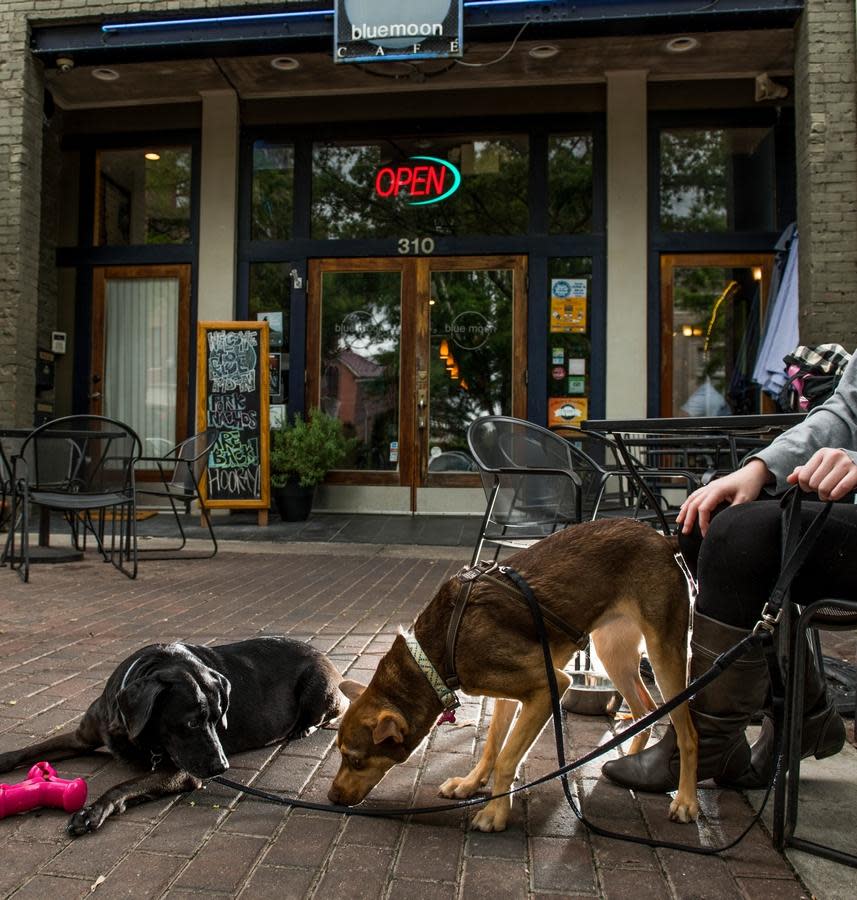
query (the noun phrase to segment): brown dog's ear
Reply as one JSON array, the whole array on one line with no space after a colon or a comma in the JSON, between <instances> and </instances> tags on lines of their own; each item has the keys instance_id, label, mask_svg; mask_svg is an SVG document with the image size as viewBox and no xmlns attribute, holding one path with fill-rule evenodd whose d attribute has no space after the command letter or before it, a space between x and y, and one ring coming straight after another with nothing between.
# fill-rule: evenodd
<instances>
[{"instance_id":1,"label":"brown dog's ear","mask_svg":"<svg viewBox=\"0 0 857 900\"><path fill-rule=\"evenodd\" d=\"M354 680L343 679L338 686L341 693L345 695L350 701L356 700L363 692L366 688L366 686Z\"/></svg>"},{"instance_id":2,"label":"brown dog's ear","mask_svg":"<svg viewBox=\"0 0 857 900\"><path fill-rule=\"evenodd\" d=\"M374 743L379 744L387 739L391 739L396 743L402 744L406 735L408 730L407 723L401 714L393 710L387 710L381 711L373 729L373 739Z\"/></svg>"}]
</instances>

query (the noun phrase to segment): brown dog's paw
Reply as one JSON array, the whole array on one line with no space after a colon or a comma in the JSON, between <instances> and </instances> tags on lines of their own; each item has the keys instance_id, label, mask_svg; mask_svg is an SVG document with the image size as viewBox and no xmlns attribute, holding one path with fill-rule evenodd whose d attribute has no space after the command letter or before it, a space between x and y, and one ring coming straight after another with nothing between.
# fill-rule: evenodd
<instances>
[{"instance_id":1,"label":"brown dog's paw","mask_svg":"<svg viewBox=\"0 0 857 900\"><path fill-rule=\"evenodd\" d=\"M692 800L687 800L678 795L671 802L669 810L669 816L670 820L682 823L689 823L697 820L699 810L699 806L695 796Z\"/></svg>"},{"instance_id":2,"label":"brown dog's paw","mask_svg":"<svg viewBox=\"0 0 857 900\"><path fill-rule=\"evenodd\" d=\"M511 807L511 802L509 798L500 798L490 802L475 815L471 823L471 829L486 832L497 832L505 830L507 825Z\"/></svg>"},{"instance_id":3,"label":"brown dog's paw","mask_svg":"<svg viewBox=\"0 0 857 900\"><path fill-rule=\"evenodd\" d=\"M446 780L439 788L439 796L451 799L455 798L460 799L468 798L477 792L482 785L482 782L475 782L466 777L453 777Z\"/></svg>"}]
</instances>

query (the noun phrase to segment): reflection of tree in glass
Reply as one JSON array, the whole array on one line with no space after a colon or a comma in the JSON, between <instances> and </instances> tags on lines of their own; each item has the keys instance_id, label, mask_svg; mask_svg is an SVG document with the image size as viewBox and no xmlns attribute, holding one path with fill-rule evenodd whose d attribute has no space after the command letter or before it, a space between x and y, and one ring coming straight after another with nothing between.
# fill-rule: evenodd
<instances>
[{"instance_id":1,"label":"reflection of tree in glass","mask_svg":"<svg viewBox=\"0 0 857 900\"><path fill-rule=\"evenodd\" d=\"M431 443L445 450L466 450L466 429L468 424L482 414L511 414L512 287L512 274L508 271L434 272L432 278L432 295L435 302L431 309L431 365L430 375ZM445 340L458 368L458 378L452 378L445 360L440 355L441 340ZM467 313L466 320L477 330L456 336L455 323L462 313ZM487 327L482 331L478 330L483 319Z\"/></svg>"},{"instance_id":2,"label":"reflection of tree in glass","mask_svg":"<svg viewBox=\"0 0 857 900\"><path fill-rule=\"evenodd\" d=\"M731 157L728 131L721 129L700 130L687 129L662 132L660 145L661 157L661 228L666 231L722 231L727 229L727 191L730 161Z\"/></svg>"},{"instance_id":3,"label":"reflection of tree in glass","mask_svg":"<svg viewBox=\"0 0 857 900\"><path fill-rule=\"evenodd\" d=\"M159 160L145 160L146 205L147 223L146 244L184 243L190 240L191 153L183 149L169 150L161 148Z\"/></svg>"},{"instance_id":4,"label":"reflection of tree in glass","mask_svg":"<svg viewBox=\"0 0 857 900\"><path fill-rule=\"evenodd\" d=\"M707 376L720 393L725 393L726 383L726 339L732 319L732 304L728 303L712 321L714 305L728 283L728 271L721 268L711 267L691 267L676 269L674 285L674 330L680 334L682 326L687 325L700 331L699 337L693 338L701 347L707 343L707 349L701 359L701 383Z\"/></svg>"},{"instance_id":5,"label":"reflection of tree in glass","mask_svg":"<svg viewBox=\"0 0 857 900\"><path fill-rule=\"evenodd\" d=\"M250 318L255 320L258 312L283 311L283 350L288 353L289 343L289 306L290 290L288 280L289 265L284 263L255 263L250 266L249 296L248 311Z\"/></svg>"},{"instance_id":6,"label":"reflection of tree in glass","mask_svg":"<svg viewBox=\"0 0 857 900\"><path fill-rule=\"evenodd\" d=\"M282 240L291 237L293 213L293 185L294 153L291 145L268 145L260 140L254 144L253 160L252 209L252 238L260 240Z\"/></svg>"},{"instance_id":7,"label":"reflection of tree in glass","mask_svg":"<svg viewBox=\"0 0 857 900\"><path fill-rule=\"evenodd\" d=\"M446 158L463 169L460 189L442 203L411 207L404 198L384 198L376 196L374 188L376 174L381 166L405 161L409 157L390 142L363 145L315 144L313 152L313 182L312 235L318 238L398 237L404 235L442 236L452 234L509 234L526 232L528 219L527 193L528 175L528 154L526 137L470 141L442 152L419 151L424 155ZM468 147L467 167L461 163L462 147Z\"/></svg>"},{"instance_id":8,"label":"reflection of tree in glass","mask_svg":"<svg viewBox=\"0 0 857 900\"><path fill-rule=\"evenodd\" d=\"M549 186L549 229L551 233L583 233L591 230L593 194L592 165L592 135L565 135L550 137L548 156Z\"/></svg>"},{"instance_id":9,"label":"reflection of tree in glass","mask_svg":"<svg viewBox=\"0 0 857 900\"><path fill-rule=\"evenodd\" d=\"M322 406L327 411L342 418L346 434L357 439L345 464L346 468L379 469L394 467L389 458L389 443L398 440L399 338L401 322L400 299L401 285L399 272L363 272L359 273L324 273L323 289L321 347L322 351ZM347 388L342 377L330 378L331 371L344 368L355 389L353 413L341 412L339 405Z\"/></svg>"}]
</instances>

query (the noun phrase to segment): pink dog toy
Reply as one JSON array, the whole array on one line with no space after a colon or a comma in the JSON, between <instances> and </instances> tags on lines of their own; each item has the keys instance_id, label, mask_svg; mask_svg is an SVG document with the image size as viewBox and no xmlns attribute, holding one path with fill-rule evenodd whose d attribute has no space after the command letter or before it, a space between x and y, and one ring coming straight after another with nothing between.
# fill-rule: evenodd
<instances>
[{"instance_id":1,"label":"pink dog toy","mask_svg":"<svg viewBox=\"0 0 857 900\"><path fill-rule=\"evenodd\" d=\"M70 780L59 778L54 769L48 762L39 762L30 769L27 780L13 785L0 784L0 820L4 817L44 806L61 808L70 813L79 810L84 805L87 794L87 783L81 778Z\"/></svg>"}]
</instances>

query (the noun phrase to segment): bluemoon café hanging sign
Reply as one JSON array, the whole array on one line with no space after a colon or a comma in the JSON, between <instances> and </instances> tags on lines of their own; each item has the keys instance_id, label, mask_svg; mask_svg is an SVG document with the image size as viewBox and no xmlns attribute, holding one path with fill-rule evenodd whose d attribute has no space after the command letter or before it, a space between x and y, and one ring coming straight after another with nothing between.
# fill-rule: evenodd
<instances>
[{"instance_id":1,"label":"bluemoon caf\u00e9 hanging sign","mask_svg":"<svg viewBox=\"0 0 857 900\"><path fill-rule=\"evenodd\" d=\"M389 60L413 60L462 56L463 0L363 0L335 0L334 55L335 62L379 62Z\"/></svg>"}]
</instances>

